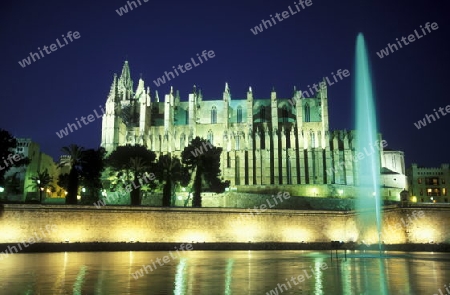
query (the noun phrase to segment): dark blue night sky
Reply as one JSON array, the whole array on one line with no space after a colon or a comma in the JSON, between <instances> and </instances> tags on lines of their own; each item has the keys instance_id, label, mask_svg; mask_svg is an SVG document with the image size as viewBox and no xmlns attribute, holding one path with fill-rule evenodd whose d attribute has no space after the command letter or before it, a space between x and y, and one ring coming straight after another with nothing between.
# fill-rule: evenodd
<instances>
[{"instance_id":1,"label":"dark blue night sky","mask_svg":"<svg viewBox=\"0 0 450 295\"><path fill-rule=\"evenodd\" d=\"M250 30L272 15L294 8L294 1L255 1L251 0L207 1L172 1L140 0L141 6L119 16L116 10L128 3L123 0L101 1L3 1L0 10L0 26L2 67L0 73L0 127L10 131L15 137L29 137L41 145L42 151L58 159L61 147L74 143L89 148L99 146L101 137L101 118L60 140L55 133L82 116L86 116L105 104L114 73L120 74L125 58L129 61L132 77L136 87L140 74L152 91L157 89L162 99L172 86L181 93L181 100L186 100L194 84L202 88L205 99L221 99L225 82L229 82L233 99L244 99L249 85L253 89L255 98L269 98L271 89L275 87L279 98L291 98L293 87L303 90L339 69L348 69L352 74L354 66L355 39L359 31L364 33L369 50L376 93L380 131L391 149L405 151L407 166L412 162L429 166L436 166L443 162L449 162L447 154L449 138L450 114L418 130L413 124L440 107L450 105L447 89L450 79L449 71L450 51L448 47L449 25L446 1L344 1L312 0L312 5L254 36ZM329 88L330 129L353 129L353 76L349 76ZM157 88L152 82L174 66L184 64L204 50L214 50L215 57ZM439 28L381 59L375 54L397 38L413 34L428 22L436 22ZM79 31L79 38L52 52L23 68L17 63L44 46L49 46L70 31Z\"/></svg>"}]
</instances>

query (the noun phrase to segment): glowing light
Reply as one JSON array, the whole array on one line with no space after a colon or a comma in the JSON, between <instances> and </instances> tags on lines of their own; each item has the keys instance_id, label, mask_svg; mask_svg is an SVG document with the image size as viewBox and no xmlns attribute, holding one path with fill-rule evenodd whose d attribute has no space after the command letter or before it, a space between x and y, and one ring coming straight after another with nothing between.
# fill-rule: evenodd
<instances>
[{"instance_id":1,"label":"glowing light","mask_svg":"<svg viewBox=\"0 0 450 295\"><path fill-rule=\"evenodd\" d=\"M16 242L18 239L19 241L21 231L19 228L15 228L8 226L0 226L1 238L1 243L10 242Z\"/></svg>"},{"instance_id":2,"label":"glowing light","mask_svg":"<svg viewBox=\"0 0 450 295\"><path fill-rule=\"evenodd\" d=\"M4 192L4 187L1 187L0 185L0 192Z\"/></svg>"},{"instance_id":3,"label":"glowing light","mask_svg":"<svg viewBox=\"0 0 450 295\"><path fill-rule=\"evenodd\" d=\"M282 230L282 234L283 242L310 242L315 240L315 237L312 235L310 230L308 230L301 228L295 227L291 227L293 228L285 228Z\"/></svg>"},{"instance_id":4,"label":"glowing light","mask_svg":"<svg viewBox=\"0 0 450 295\"><path fill-rule=\"evenodd\" d=\"M185 289L186 281L187 258L183 257L182 257L176 268L175 283L174 295L180 295L185 294Z\"/></svg>"},{"instance_id":5,"label":"glowing light","mask_svg":"<svg viewBox=\"0 0 450 295\"><path fill-rule=\"evenodd\" d=\"M81 198L81 196L79 195L77 195L77 200L80 200Z\"/></svg>"},{"instance_id":6,"label":"glowing light","mask_svg":"<svg viewBox=\"0 0 450 295\"><path fill-rule=\"evenodd\" d=\"M416 196L412 196L412 197L411 201L415 203L417 202L417 197Z\"/></svg>"},{"instance_id":7,"label":"glowing light","mask_svg":"<svg viewBox=\"0 0 450 295\"><path fill-rule=\"evenodd\" d=\"M196 231L198 232L192 231L186 231L185 233L180 235L180 241L190 242L195 243L200 243L207 242L213 240L205 233L207 232L202 232Z\"/></svg>"}]
</instances>

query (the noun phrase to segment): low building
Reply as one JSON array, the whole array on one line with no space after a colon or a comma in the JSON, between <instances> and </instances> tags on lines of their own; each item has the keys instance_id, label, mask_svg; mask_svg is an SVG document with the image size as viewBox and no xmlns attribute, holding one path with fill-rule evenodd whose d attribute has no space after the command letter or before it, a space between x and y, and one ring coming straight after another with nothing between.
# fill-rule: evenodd
<instances>
[{"instance_id":1,"label":"low building","mask_svg":"<svg viewBox=\"0 0 450 295\"><path fill-rule=\"evenodd\" d=\"M436 168L432 167L420 167L414 162L407 171L407 175L409 180L409 186L410 198L412 202L449 203L448 191L450 180L450 173L449 164L441 164L441 166Z\"/></svg>"},{"instance_id":2,"label":"low building","mask_svg":"<svg viewBox=\"0 0 450 295\"><path fill-rule=\"evenodd\" d=\"M58 177L58 167L54 162L52 157L40 151L40 145L27 138L17 138L17 144L14 153L21 155L22 158L28 158L30 161L28 165L19 167L13 167L6 172L5 178L9 183L14 184L8 193L8 200L23 202L21 201L39 200L39 192L37 187L32 178L45 171L52 177L52 181L48 188L45 189L42 194L43 198L54 197L58 197L57 193L59 188L57 184Z\"/></svg>"}]
</instances>

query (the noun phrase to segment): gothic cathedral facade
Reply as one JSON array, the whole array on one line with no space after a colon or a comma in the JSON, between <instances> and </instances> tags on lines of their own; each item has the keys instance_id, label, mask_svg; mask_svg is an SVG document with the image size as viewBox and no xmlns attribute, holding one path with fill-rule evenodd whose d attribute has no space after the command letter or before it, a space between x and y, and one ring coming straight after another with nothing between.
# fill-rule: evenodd
<instances>
[{"instance_id":1,"label":"gothic cathedral facade","mask_svg":"<svg viewBox=\"0 0 450 295\"><path fill-rule=\"evenodd\" d=\"M212 145L222 148L221 163L222 178L230 181L232 187L238 187L244 192L245 188L290 185L304 185L303 195L313 195L305 190L313 188L316 195L326 195L341 194L345 188L347 195L352 195L353 188L357 183L354 146L355 142L355 131L339 130L329 131L328 100L326 84L322 83L320 89L310 98L307 92L302 92L295 89L291 98L278 98L275 89L271 91L269 99L254 99L251 87L246 94L246 99L232 99L229 86L225 84L222 100L204 100L201 91L194 86L187 101L181 101L179 93L171 89L161 102L157 91L152 97L149 87L145 87L144 82L141 78L134 92L128 61L125 61L120 78L114 76L103 117L101 146L109 153L119 146L129 144L141 144L159 155L169 153L178 156L191 140L197 136L209 140ZM371 150L379 157L384 170L389 172L380 176L389 179L384 181L393 192L392 198L405 188L407 182L405 177L403 152L384 152L380 134L379 140ZM392 170L392 160L398 169Z\"/></svg>"}]
</instances>

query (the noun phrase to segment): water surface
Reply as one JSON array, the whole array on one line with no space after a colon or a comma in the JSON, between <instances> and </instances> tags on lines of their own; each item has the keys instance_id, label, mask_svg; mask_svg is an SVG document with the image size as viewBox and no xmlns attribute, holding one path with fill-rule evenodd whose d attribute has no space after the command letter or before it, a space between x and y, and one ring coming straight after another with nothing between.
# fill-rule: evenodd
<instances>
[{"instance_id":1,"label":"water surface","mask_svg":"<svg viewBox=\"0 0 450 295\"><path fill-rule=\"evenodd\" d=\"M377 252L349 252L346 260L342 258L330 260L330 252L324 251L185 251L179 256L162 251L156 252L82 252L13 254L0 261L0 294L188 294L312 294L316 295L325 294L390 294L395 295L408 294L438 294L439 287L446 294L443 286L450 283L450 254L417 252L413 253L393 252L385 253L386 257L380 259ZM142 269L143 265L149 265L154 268L147 267L148 274ZM135 272L142 270L142 277Z\"/></svg>"}]
</instances>

